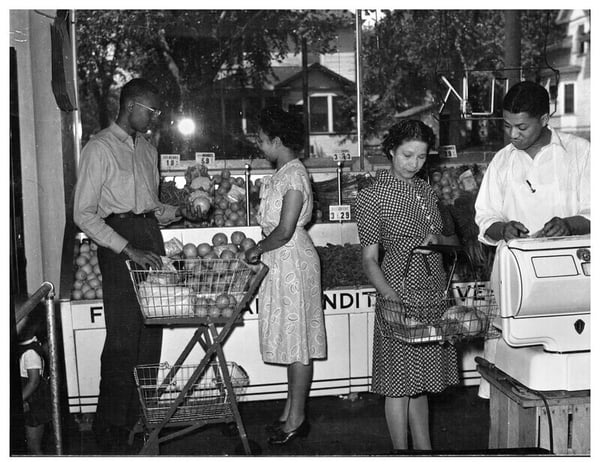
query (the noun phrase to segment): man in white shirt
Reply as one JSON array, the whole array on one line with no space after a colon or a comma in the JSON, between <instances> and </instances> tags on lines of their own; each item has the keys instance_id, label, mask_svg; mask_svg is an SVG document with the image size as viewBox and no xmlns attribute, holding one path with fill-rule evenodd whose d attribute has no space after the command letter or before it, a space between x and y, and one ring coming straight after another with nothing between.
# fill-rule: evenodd
<instances>
[{"instance_id":1,"label":"man in white shirt","mask_svg":"<svg viewBox=\"0 0 600 465\"><path fill-rule=\"evenodd\" d=\"M496 245L499 241L527 237L547 237L586 234L590 233L590 142L582 138L548 128L549 114L549 97L545 88L532 82L524 81L513 86L506 95L503 102L504 127L512 142L494 155L485 173L475 204L475 221L479 228L479 241L489 245ZM484 345L484 358L493 363L495 358L497 339L489 339ZM489 398L489 384L482 378L479 390L479 397Z\"/></svg>"},{"instance_id":2,"label":"man in white shirt","mask_svg":"<svg viewBox=\"0 0 600 465\"><path fill-rule=\"evenodd\" d=\"M484 176L475 205L476 213L475 220L479 228L479 238L481 242L495 246L499 241L532 235L543 237L587 234L590 230L590 142L582 138L548 128L549 114L549 97L545 88L532 82L524 81L513 86L505 96L503 107L504 128L510 138L511 143L498 152L491 161Z\"/></svg>"}]
</instances>

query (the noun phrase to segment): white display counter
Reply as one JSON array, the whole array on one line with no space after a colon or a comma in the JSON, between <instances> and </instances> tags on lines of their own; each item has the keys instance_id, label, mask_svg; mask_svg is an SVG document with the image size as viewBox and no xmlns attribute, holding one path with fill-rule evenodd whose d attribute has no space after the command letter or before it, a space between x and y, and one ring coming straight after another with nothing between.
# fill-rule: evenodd
<instances>
[{"instance_id":1,"label":"white display counter","mask_svg":"<svg viewBox=\"0 0 600 465\"><path fill-rule=\"evenodd\" d=\"M374 300L370 295L375 289L368 287L342 289L323 291L328 350L328 359L315 361L311 396L332 395L346 395L369 390L371 374L372 342L374 315ZM100 373L100 357L105 337L103 306L101 300L75 301L61 299L60 306L69 410L72 413L94 412L96 408ZM287 391L286 366L264 364L260 355L258 339L258 316L259 306L255 298L251 303L250 310L244 313L243 325L235 327L224 344L225 358L241 365L249 375L250 384L242 401L285 398ZM308 231L316 245L358 243L355 223L336 224L317 224ZM177 236L183 243L195 243L210 242L213 235L221 231L229 234L235 230L239 230L256 240L260 239L260 229L256 227L214 229L164 229L163 234L165 241ZM161 361L173 364L196 328L164 328ZM462 375L465 384L478 384L479 378L473 357L481 354L481 347L468 345L462 352ZM190 364L197 363L203 355L198 345L191 353L185 363Z\"/></svg>"}]
</instances>

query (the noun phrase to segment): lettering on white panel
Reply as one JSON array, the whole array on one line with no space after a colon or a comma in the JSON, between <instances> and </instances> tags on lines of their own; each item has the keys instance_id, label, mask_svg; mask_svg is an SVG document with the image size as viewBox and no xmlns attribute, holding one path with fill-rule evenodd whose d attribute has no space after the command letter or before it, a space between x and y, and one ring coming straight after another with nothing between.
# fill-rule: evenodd
<instances>
[{"instance_id":1,"label":"lettering on white panel","mask_svg":"<svg viewBox=\"0 0 600 465\"><path fill-rule=\"evenodd\" d=\"M103 317L103 307L101 306L90 306L90 321L92 324L96 323L96 318Z\"/></svg>"}]
</instances>

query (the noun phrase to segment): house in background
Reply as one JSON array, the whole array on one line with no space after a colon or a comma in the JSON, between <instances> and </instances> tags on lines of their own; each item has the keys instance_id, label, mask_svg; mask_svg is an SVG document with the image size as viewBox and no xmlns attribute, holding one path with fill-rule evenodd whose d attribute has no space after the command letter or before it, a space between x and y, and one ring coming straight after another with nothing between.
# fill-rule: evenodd
<instances>
[{"instance_id":1,"label":"house in background","mask_svg":"<svg viewBox=\"0 0 600 465\"><path fill-rule=\"evenodd\" d=\"M309 108L310 157L333 157L335 153L346 153L346 156L358 157L356 125L353 116L355 112L355 98L350 112L347 97L356 97L356 73L355 32L352 26L338 31L334 40L336 53L320 54L309 51L307 55L307 65ZM223 88L224 92L219 97L222 101L226 129L229 134L236 134L242 137L255 134L254 120L260 108L272 104L281 105L289 111L303 113L303 71L301 54L289 54L281 60L273 60L271 64L273 75L265 81L262 89L256 90L249 85L243 86L232 76L223 74L217 86Z\"/></svg>"},{"instance_id":2,"label":"house in background","mask_svg":"<svg viewBox=\"0 0 600 465\"><path fill-rule=\"evenodd\" d=\"M590 10L561 10L555 22L564 26L565 32L564 38L558 43L547 46L547 59L552 68L545 70L543 77L552 97L551 106L551 125L557 129L578 135L589 140L591 135L591 69ZM559 78L557 83L555 70Z\"/></svg>"}]
</instances>

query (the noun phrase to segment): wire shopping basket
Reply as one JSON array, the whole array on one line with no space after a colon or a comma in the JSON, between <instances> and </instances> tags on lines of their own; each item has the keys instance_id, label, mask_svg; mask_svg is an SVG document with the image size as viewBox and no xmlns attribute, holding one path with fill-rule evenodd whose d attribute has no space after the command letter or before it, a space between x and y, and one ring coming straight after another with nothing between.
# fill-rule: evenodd
<instances>
[{"instance_id":1,"label":"wire shopping basket","mask_svg":"<svg viewBox=\"0 0 600 465\"><path fill-rule=\"evenodd\" d=\"M391 300L377 294L375 315L381 336L397 339L410 344L455 342L472 339L497 337L497 332L491 324L498 314L498 308L492 291L486 283L470 283L462 285L451 285L459 251L464 251L461 247L435 245L437 246L419 246L412 250L403 275L406 279L412 258L417 254L422 255L427 272L431 275L428 259L422 252L427 251L442 253L452 253L454 258L445 289L436 290L431 288L411 289L404 289L400 296L400 300Z\"/></svg>"},{"instance_id":2,"label":"wire shopping basket","mask_svg":"<svg viewBox=\"0 0 600 465\"><path fill-rule=\"evenodd\" d=\"M172 367L167 363L135 366L134 377L140 400L142 411L146 424L152 425L161 423L177 398L185 391L184 398L178 405L169 422L174 423L189 423L218 420L231 415L231 406L232 400L229 396L225 384L223 371L218 361L208 364L202 375L190 386L184 389L194 375L197 365L177 365ZM245 370L234 362L225 362L236 399L243 395L249 383L249 378Z\"/></svg>"},{"instance_id":3,"label":"wire shopping basket","mask_svg":"<svg viewBox=\"0 0 600 465\"><path fill-rule=\"evenodd\" d=\"M134 262L128 259L127 264L141 310L147 323L157 323L166 319L199 319L226 320L232 316L236 307L248 291L251 279L254 275L253 268L241 259L182 259L170 261L162 270L142 269Z\"/></svg>"}]
</instances>

